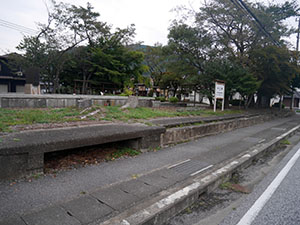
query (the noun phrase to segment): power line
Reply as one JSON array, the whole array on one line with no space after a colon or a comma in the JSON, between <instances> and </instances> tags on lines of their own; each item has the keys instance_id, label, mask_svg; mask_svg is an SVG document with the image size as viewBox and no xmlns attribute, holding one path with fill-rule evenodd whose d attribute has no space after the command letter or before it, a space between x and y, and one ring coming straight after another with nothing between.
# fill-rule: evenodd
<instances>
[{"instance_id":1,"label":"power line","mask_svg":"<svg viewBox=\"0 0 300 225\"><path fill-rule=\"evenodd\" d=\"M280 46L280 45L273 37L265 28L261 22L250 9L242 0L231 0L232 3L237 6L237 5L242 9L244 10L254 19L255 23L258 27L266 36L270 38L275 45Z\"/></svg>"},{"instance_id":2,"label":"power line","mask_svg":"<svg viewBox=\"0 0 300 225\"><path fill-rule=\"evenodd\" d=\"M299 56L299 45L300 31L300 18L299 16L298 23L297 36L296 47L296 51Z\"/></svg>"},{"instance_id":3,"label":"power line","mask_svg":"<svg viewBox=\"0 0 300 225\"><path fill-rule=\"evenodd\" d=\"M0 26L6 27L20 32L29 34L33 35L31 34L36 34L38 31L35 30L24 26L9 22L10 21L7 21L0 19Z\"/></svg>"}]
</instances>

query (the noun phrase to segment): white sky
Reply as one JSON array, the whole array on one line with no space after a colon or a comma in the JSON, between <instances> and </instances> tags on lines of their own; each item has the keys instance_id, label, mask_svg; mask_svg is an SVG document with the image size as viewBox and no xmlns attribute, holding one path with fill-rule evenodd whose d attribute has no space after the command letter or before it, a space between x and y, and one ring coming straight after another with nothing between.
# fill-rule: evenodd
<instances>
[{"instance_id":1,"label":"white sky","mask_svg":"<svg viewBox=\"0 0 300 225\"><path fill-rule=\"evenodd\" d=\"M136 27L136 37L135 41L141 41L145 44L150 45L159 42L163 44L167 44L168 27L173 19L175 18L176 14L170 10L179 5L184 5L191 6L196 10L199 8L201 0L88 0L94 8L94 10L100 13L100 20L116 27L124 28L133 23ZM0 19L33 29L36 29L36 22L46 23L47 19L47 13L45 5L46 0L2 0ZM17 51L15 48L22 39L23 35L21 32L6 27L0 26L0 55L9 52L13 52ZM72 4L86 6L87 0L63 0L63 2L68 2ZM277 0L274 2L282 2L285 0ZM295 24L294 20L289 22ZM295 42L293 37L292 43Z\"/></svg>"}]
</instances>

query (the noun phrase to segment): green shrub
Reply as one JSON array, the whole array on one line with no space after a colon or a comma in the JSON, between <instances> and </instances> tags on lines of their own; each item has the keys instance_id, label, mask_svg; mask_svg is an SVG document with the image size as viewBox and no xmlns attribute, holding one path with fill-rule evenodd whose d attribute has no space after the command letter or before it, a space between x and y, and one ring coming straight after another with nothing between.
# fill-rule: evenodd
<instances>
[{"instance_id":1,"label":"green shrub","mask_svg":"<svg viewBox=\"0 0 300 225\"><path fill-rule=\"evenodd\" d=\"M134 92L128 89L124 89L124 92L119 95L122 96L131 96L133 93Z\"/></svg>"},{"instance_id":2,"label":"green shrub","mask_svg":"<svg viewBox=\"0 0 300 225\"><path fill-rule=\"evenodd\" d=\"M161 96L160 97L156 97L155 100L163 102L167 101L166 100L166 98Z\"/></svg>"},{"instance_id":3,"label":"green shrub","mask_svg":"<svg viewBox=\"0 0 300 225\"><path fill-rule=\"evenodd\" d=\"M176 103L180 100L176 97L170 97L169 100L170 103Z\"/></svg>"}]
</instances>

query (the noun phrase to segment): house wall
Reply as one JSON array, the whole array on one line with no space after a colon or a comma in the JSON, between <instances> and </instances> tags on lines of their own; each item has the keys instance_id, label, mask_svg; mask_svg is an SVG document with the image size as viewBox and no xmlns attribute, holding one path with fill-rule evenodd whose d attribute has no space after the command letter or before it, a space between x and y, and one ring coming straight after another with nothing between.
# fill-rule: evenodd
<instances>
[{"instance_id":1,"label":"house wall","mask_svg":"<svg viewBox=\"0 0 300 225\"><path fill-rule=\"evenodd\" d=\"M25 93L20 91L22 90L22 87L24 87L26 82L25 79L24 75L19 76L11 71L11 70L7 64L8 62L6 58L2 57L0 57L0 93L6 93L10 92Z\"/></svg>"}]
</instances>

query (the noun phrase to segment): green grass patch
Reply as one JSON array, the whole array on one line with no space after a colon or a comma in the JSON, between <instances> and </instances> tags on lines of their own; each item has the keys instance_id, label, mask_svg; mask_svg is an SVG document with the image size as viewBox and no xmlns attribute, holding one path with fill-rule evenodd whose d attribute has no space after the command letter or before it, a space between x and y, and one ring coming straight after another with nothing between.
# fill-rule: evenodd
<instances>
[{"instance_id":1,"label":"green grass patch","mask_svg":"<svg viewBox=\"0 0 300 225\"><path fill-rule=\"evenodd\" d=\"M136 156L142 153L140 152L142 151L132 149L130 148L121 148L123 149L119 149L113 152L108 156L106 158L107 161L111 161L119 158L128 156L131 157Z\"/></svg>"},{"instance_id":2,"label":"green grass patch","mask_svg":"<svg viewBox=\"0 0 300 225\"><path fill-rule=\"evenodd\" d=\"M221 189L223 189L228 190L232 188L232 183L230 182L225 182L219 185L220 190Z\"/></svg>"},{"instance_id":3,"label":"green grass patch","mask_svg":"<svg viewBox=\"0 0 300 225\"><path fill-rule=\"evenodd\" d=\"M75 108L48 109L6 109L0 108L0 131L8 132L12 130L8 127L16 125L28 125L38 123L58 123L78 120L79 110Z\"/></svg>"},{"instance_id":4,"label":"green grass patch","mask_svg":"<svg viewBox=\"0 0 300 225\"><path fill-rule=\"evenodd\" d=\"M285 139L283 140L281 140L280 144L283 145L290 145L291 144L289 140Z\"/></svg>"},{"instance_id":5,"label":"green grass patch","mask_svg":"<svg viewBox=\"0 0 300 225\"><path fill-rule=\"evenodd\" d=\"M122 121L126 121L136 119L147 119L163 117L168 117L191 116L212 116L212 115L216 116L220 116L228 114L234 114L241 113L241 111L239 110L228 110L221 112L213 112L213 110L210 110L202 109L190 111L191 110L185 110L177 111L173 109L148 108L144 107L123 109L117 106L107 106L109 107L105 107L105 119L108 120L113 120L113 119Z\"/></svg>"},{"instance_id":6,"label":"green grass patch","mask_svg":"<svg viewBox=\"0 0 300 225\"><path fill-rule=\"evenodd\" d=\"M143 107L132 109L133 108L122 109L118 106L94 106L85 111L74 107L64 108L29 109L8 109L0 108L0 132L11 132L11 126L22 125L28 125L42 123L58 123L78 121L82 121L81 117L95 111L100 109L100 112L92 116L87 117L84 120L96 121L103 120L111 121L136 122L153 118L165 117L192 116L221 116L227 114L242 113L238 110L230 110L214 112L212 110L200 109L191 110L189 109L181 109L180 111L173 108L162 109L158 108L151 108Z\"/></svg>"}]
</instances>

